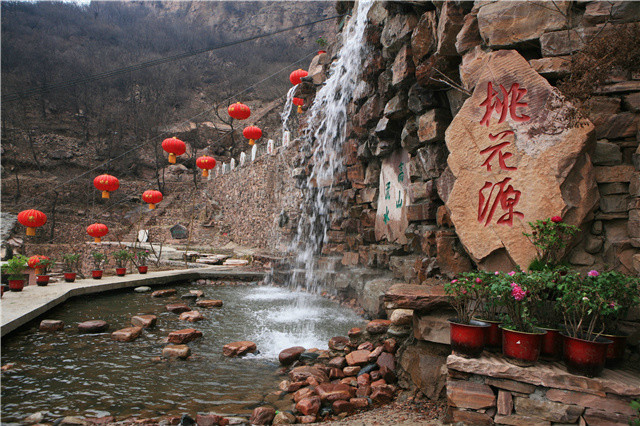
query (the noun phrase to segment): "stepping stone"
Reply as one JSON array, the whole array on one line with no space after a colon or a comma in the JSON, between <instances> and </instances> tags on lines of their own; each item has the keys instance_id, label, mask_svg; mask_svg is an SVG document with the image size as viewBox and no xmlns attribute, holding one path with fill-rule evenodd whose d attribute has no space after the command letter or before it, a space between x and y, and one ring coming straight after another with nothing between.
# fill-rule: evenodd
<instances>
[{"instance_id":1,"label":"stepping stone","mask_svg":"<svg viewBox=\"0 0 640 426\"><path fill-rule=\"evenodd\" d=\"M105 321L101 320L91 320L89 321L82 322L78 324L78 328L80 332L91 333L99 333L107 331L110 325Z\"/></svg>"},{"instance_id":2,"label":"stepping stone","mask_svg":"<svg viewBox=\"0 0 640 426\"><path fill-rule=\"evenodd\" d=\"M132 316L131 321L132 325L134 326L146 328L150 328L155 326L157 322L157 316L153 315L137 315L133 317Z\"/></svg>"},{"instance_id":3,"label":"stepping stone","mask_svg":"<svg viewBox=\"0 0 640 426\"><path fill-rule=\"evenodd\" d=\"M130 342L134 340L139 337L142 332L142 327L129 327L120 330L114 331L111 335L112 339L117 341L124 342Z\"/></svg>"},{"instance_id":4,"label":"stepping stone","mask_svg":"<svg viewBox=\"0 0 640 426\"><path fill-rule=\"evenodd\" d=\"M198 297L202 297L204 296L204 292L201 290L190 290L190 293L193 294L194 294Z\"/></svg>"},{"instance_id":5,"label":"stepping stone","mask_svg":"<svg viewBox=\"0 0 640 426\"><path fill-rule=\"evenodd\" d=\"M165 358L176 358L185 359L190 356L191 352L190 348L186 345L183 344L179 345L169 345L164 348L161 355Z\"/></svg>"},{"instance_id":6,"label":"stepping stone","mask_svg":"<svg viewBox=\"0 0 640 426\"><path fill-rule=\"evenodd\" d=\"M39 326L39 330L42 331L47 331L49 332L62 330L64 327L64 322L60 320L42 320Z\"/></svg>"},{"instance_id":7,"label":"stepping stone","mask_svg":"<svg viewBox=\"0 0 640 426\"><path fill-rule=\"evenodd\" d=\"M197 299L199 297L195 294L189 293L181 296L181 300L182 299L190 301L193 301Z\"/></svg>"},{"instance_id":8,"label":"stepping stone","mask_svg":"<svg viewBox=\"0 0 640 426\"><path fill-rule=\"evenodd\" d=\"M283 365L290 365L294 362L299 359L300 355L305 352L305 348L300 346L296 346L282 350L279 354L279 362Z\"/></svg>"},{"instance_id":9,"label":"stepping stone","mask_svg":"<svg viewBox=\"0 0 640 426\"><path fill-rule=\"evenodd\" d=\"M151 287L145 286L142 286L134 288L134 291L138 293L143 293L151 291Z\"/></svg>"},{"instance_id":10,"label":"stepping stone","mask_svg":"<svg viewBox=\"0 0 640 426\"><path fill-rule=\"evenodd\" d=\"M230 343L223 346L223 355L229 357L233 357L240 356L244 355L248 353L252 353L256 351L257 347L255 343L250 341L239 341Z\"/></svg>"},{"instance_id":11,"label":"stepping stone","mask_svg":"<svg viewBox=\"0 0 640 426\"><path fill-rule=\"evenodd\" d=\"M196 322L204 319L204 316L198 311L189 311L187 312L183 312L178 319L191 322Z\"/></svg>"},{"instance_id":12,"label":"stepping stone","mask_svg":"<svg viewBox=\"0 0 640 426\"><path fill-rule=\"evenodd\" d=\"M177 290L173 289L167 289L163 290L159 290L155 291L150 295L153 297L166 297L174 295L177 293Z\"/></svg>"},{"instance_id":13,"label":"stepping stone","mask_svg":"<svg viewBox=\"0 0 640 426\"><path fill-rule=\"evenodd\" d=\"M172 332L168 335L168 342L176 344L184 344L196 339L202 337L203 333L200 331L190 328L186 329L179 330Z\"/></svg>"},{"instance_id":14,"label":"stepping stone","mask_svg":"<svg viewBox=\"0 0 640 426\"><path fill-rule=\"evenodd\" d=\"M170 304L166 305L166 306L167 311L177 314L182 314L180 313L191 311L191 307L190 309L186 304L182 303L172 303L174 304Z\"/></svg>"},{"instance_id":15,"label":"stepping stone","mask_svg":"<svg viewBox=\"0 0 640 426\"><path fill-rule=\"evenodd\" d=\"M222 300L201 300L196 302L196 306L201 307L211 308L215 307L219 307L223 306L223 304Z\"/></svg>"}]
</instances>

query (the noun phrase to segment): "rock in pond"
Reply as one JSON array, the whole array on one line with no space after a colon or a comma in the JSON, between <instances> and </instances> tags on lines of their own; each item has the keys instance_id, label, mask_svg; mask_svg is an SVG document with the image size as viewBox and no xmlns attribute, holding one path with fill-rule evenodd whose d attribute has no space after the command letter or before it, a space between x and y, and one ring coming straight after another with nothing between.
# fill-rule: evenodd
<instances>
[{"instance_id":1,"label":"rock in pond","mask_svg":"<svg viewBox=\"0 0 640 426\"><path fill-rule=\"evenodd\" d=\"M204 316L198 311L187 311L189 312L185 312L181 313L179 319L182 320L191 322L195 322L200 321L204 319Z\"/></svg>"},{"instance_id":2,"label":"rock in pond","mask_svg":"<svg viewBox=\"0 0 640 426\"><path fill-rule=\"evenodd\" d=\"M138 293L143 293L151 291L151 287L145 286L141 286L134 288L134 291Z\"/></svg>"},{"instance_id":3,"label":"rock in pond","mask_svg":"<svg viewBox=\"0 0 640 426\"><path fill-rule=\"evenodd\" d=\"M331 402L339 400L347 400L347 401L351 398L355 397L355 388L345 384L339 383L325 383L316 387L316 391L318 395L323 403L327 402Z\"/></svg>"},{"instance_id":4,"label":"rock in pond","mask_svg":"<svg viewBox=\"0 0 640 426\"><path fill-rule=\"evenodd\" d=\"M300 355L305 352L305 348L300 346L294 346L296 347L287 348L280 352L279 357L279 362L283 365L290 365L294 362L299 359Z\"/></svg>"},{"instance_id":5,"label":"rock in pond","mask_svg":"<svg viewBox=\"0 0 640 426\"><path fill-rule=\"evenodd\" d=\"M196 302L196 306L210 308L219 307L223 306L223 301L221 300L200 300Z\"/></svg>"},{"instance_id":6,"label":"rock in pond","mask_svg":"<svg viewBox=\"0 0 640 426\"><path fill-rule=\"evenodd\" d=\"M133 326L141 327L146 328L150 328L155 326L157 321L157 316L148 314L150 315L137 315L131 318L131 322Z\"/></svg>"},{"instance_id":7,"label":"rock in pond","mask_svg":"<svg viewBox=\"0 0 640 426\"><path fill-rule=\"evenodd\" d=\"M42 320L39 326L39 330L42 331L47 331L49 332L62 330L64 327L64 322L60 320Z\"/></svg>"},{"instance_id":8,"label":"rock in pond","mask_svg":"<svg viewBox=\"0 0 640 426\"><path fill-rule=\"evenodd\" d=\"M350 342L349 338L342 336L337 336L331 338L328 343L329 349L336 351L342 351L346 349Z\"/></svg>"},{"instance_id":9,"label":"rock in pond","mask_svg":"<svg viewBox=\"0 0 640 426\"><path fill-rule=\"evenodd\" d=\"M187 328L189 329L184 329L175 331L170 333L168 337L168 342L176 344L184 344L196 339L202 337L202 332L191 328Z\"/></svg>"},{"instance_id":10,"label":"rock in pond","mask_svg":"<svg viewBox=\"0 0 640 426\"><path fill-rule=\"evenodd\" d=\"M275 416L272 423L274 425L282 425L295 424L296 420L296 416L291 413L284 411L279 411Z\"/></svg>"},{"instance_id":11,"label":"rock in pond","mask_svg":"<svg viewBox=\"0 0 640 426\"><path fill-rule=\"evenodd\" d=\"M274 408L265 406L255 408L250 419L250 425L270 425L275 417L276 413Z\"/></svg>"},{"instance_id":12,"label":"rock in pond","mask_svg":"<svg viewBox=\"0 0 640 426\"><path fill-rule=\"evenodd\" d=\"M189 357L191 353L190 348L186 345L182 344L180 345L169 345L163 348L162 355L164 358L176 358L185 359Z\"/></svg>"},{"instance_id":13,"label":"rock in pond","mask_svg":"<svg viewBox=\"0 0 640 426\"><path fill-rule=\"evenodd\" d=\"M195 294L191 293L188 293L181 296L181 299L189 301L194 301L199 297Z\"/></svg>"},{"instance_id":14,"label":"rock in pond","mask_svg":"<svg viewBox=\"0 0 640 426\"><path fill-rule=\"evenodd\" d=\"M189 290L190 294L193 294L197 296L198 297L202 297L204 296L204 292L201 290Z\"/></svg>"},{"instance_id":15,"label":"rock in pond","mask_svg":"<svg viewBox=\"0 0 640 426\"><path fill-rule=\"evenodd\" d=\"M124 342L130 342L134 340L139 337L142 332L142 327L130 327L114 331L111 335L112 339L117 341Z\"/></svg>"},{"instance_id":16,"label":"rock in pond","mask_svg":"<svg viewBox=\"0 0 640 426\"><path fill-rule=\"evenodd\" d=\"M89 321L82 322L78 324L78 328L80 332L91 333L99 333L107 331L110 325L105 321L101 320L91 320Z\"/></svg>"},{"instance_id":17,"label":"rock in pond","mask_svg":"<svg viewBox=\"0 0 640 426\"><path fill-rule=\"evenodd\" d=\"M167 289L163 290L159 290L155 291L150 295L153 297L166 297L171 296L176 294L178 292L174 289Z\"/></svg>"},{"instance_id":18,"label":"rock in pond","mask_svg":"<svg viewBox=\"0 0 640 426\"><path fill-rule=\"evenodd\" d=\"M174 303L166 305L166 310L173 313L178 314L182 314L180 313L191 311L190 307L183 303Z\"/></svg>"},{"instance_id":19,"label":"rock in pond","mask_svg":"<svg viewBox=\"0 0 640 426\"><path fill-rule=\"evenodd\" d=\"M318 412L321 406L321 399L317 396L312 396L310 397L301 399L296 405L295 408L301 413L306 416L315 416Z\"/></svg>"},{"instance_id":20,"label":"rock in pond","mask_svg":"<svg viewBox=\"0 0 640 426\"><path fill-rule=\"evenodd\" d=\"M257 347L255 343L250 341L239 341L230 343L223 346L223 355L229 357L233 357L240 356L244 355L248 353L252 353L256 351Z\"/></svg>"},{"instance_id":21,"label":"rock in pond","mask_svg":"<svg viewBox=\"0 0 640 426\"><path fill-rule=\"evenodd\" d=\"M199 426L225 426L229 424L229 420L222 416L217 414L210 413L208 414L197 414L196 419L196 424Z\"/></svg>"},{"instance_id":22,"label":"rock in pond","mask_svg":"<svg viewBox=\"0 0 640 426\"><path fill-rule=\"evenodd\" d=\"M327 375L324 371L317 367L307 366L300 366L294 368L289 372L289 376L292 382L301 382L306 381L309 377L313 377L318 383L322 383L330 381Z\"/></svg>"},{"instance_id":23,"label":"rock in pond","mask_svg":"<svg viewBox=\"0 0 640 426\"><path fill-rule=\"evenodd\" d=\"M358 365L363 365L368 363L368 359L370 352L369 350L356 350L346 355L346 361L349 366Z\"/></svg>"}]
</instances>

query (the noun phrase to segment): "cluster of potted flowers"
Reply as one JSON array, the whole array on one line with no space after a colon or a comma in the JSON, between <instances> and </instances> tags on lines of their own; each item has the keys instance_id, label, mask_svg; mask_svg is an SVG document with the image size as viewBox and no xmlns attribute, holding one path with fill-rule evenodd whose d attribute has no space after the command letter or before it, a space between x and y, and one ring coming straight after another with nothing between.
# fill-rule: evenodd
<instances>
[{"instance_id":1,"label":"cluster of potted flowers","mask_svg":"<svg viewBox=\"0 0 640 426\"><path fill-rule=\"evenodd\" d=\"M640 280L614 271L606 272L592 271L580 274L558 264L558 257L549 257L549 252L556 253L564 247L566 237L576 230L563 223L558 216L548 220L532 223L534 241L539 243L544 238L545 243L539 245L539 255L530 267L530 271L490 272L481 271L466 273L446 284L445 289L450 296L458 317L451 320L451 345L455 353L471 357L479 356L485 347L490 350L500 350L507 360L521 366L532 366L541 356L553 359L563 358L570 372L591 377L599 375L605 364L613 368L622 361L627 338L619 332L619 324L626 316L630 308L640 303Z\"/></svg>"}]
</instances>

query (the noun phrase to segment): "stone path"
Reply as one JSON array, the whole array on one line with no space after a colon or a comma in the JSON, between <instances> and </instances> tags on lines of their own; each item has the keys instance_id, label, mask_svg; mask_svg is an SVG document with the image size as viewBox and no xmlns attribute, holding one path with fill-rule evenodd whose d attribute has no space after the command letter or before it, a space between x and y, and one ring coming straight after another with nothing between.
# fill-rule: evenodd
<instances>
[{"instance_id":1,"label":"stone path","mask_svg":"<svg viewBox=\"0 0 640 426\"><path fill-rule=\"evenodd\" d=\"M0 301L1 321L1 337L43 314L54 307L74 296L98 293L106 291L142 286L153 286L166 285L173 282L206 278L234 279L239 280L263 280L265 272L234 270L228 267L224 268L218 266L202 268L152 272L147 274L133 274L122 277L104 277L99 280L88 279L78 280L73 283L59 282L42 287L36 286L26 286L22 292L6 292Z\"/></svg>"}]
</instances>

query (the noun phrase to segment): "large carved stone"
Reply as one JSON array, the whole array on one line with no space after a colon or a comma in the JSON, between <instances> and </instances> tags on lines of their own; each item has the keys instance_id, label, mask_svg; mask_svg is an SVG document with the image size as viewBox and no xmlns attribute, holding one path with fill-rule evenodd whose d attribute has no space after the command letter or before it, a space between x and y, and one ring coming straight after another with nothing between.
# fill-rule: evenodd
<instances>
[{"instance_id":1,"label":"large carved stone","mask_svg":"<svg viewBox=\"0 0 640 426\"><path fill-rule=\"evenodd\" d=\"M594 149L593 126L587 119L575 124L569 119L574 108L515 51L505 50L489 54L472 96L466 101L446 132L446 142L449 150L448 165L456 180L446 201L456 232L469 255L482 267L488 269L509 269L517 266L527 268L536 253L535 248L522 233L530 230L526 222L558 215L569 224L579 225L598 203L598 193L589 153Z\"/></svg>"},{"instance_id":2,"label":"large carved stone","mask_svg":"<svg viewBox=\"0 0 640 426\"><path fill-rule=\"evenodd\" d=\"M407 207L410 202L410 159L406 150L400 150L395 152L389 157L383 160L381 168L377 212L375 224L375 236L378 241L386 238L389 242L407 243L405 232L408 225Z\"/></svg>"}]
</instances>

